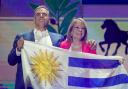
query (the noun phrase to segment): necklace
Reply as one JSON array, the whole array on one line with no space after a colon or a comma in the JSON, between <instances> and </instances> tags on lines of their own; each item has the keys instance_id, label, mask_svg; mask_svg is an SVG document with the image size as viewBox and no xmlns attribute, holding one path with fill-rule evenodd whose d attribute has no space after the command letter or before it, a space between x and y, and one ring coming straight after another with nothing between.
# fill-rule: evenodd
<instances>
[{"instance_id":1,"label":"necklace","mask_svg":"<svg viewBox=\"0 0 128 89\"><path fill-rule=\"evenodd\" d=\"M72 44L71 46L71 50L81 51L82 47L81 43L80 45L76 45Z\"/></svg>"}]
</instances>

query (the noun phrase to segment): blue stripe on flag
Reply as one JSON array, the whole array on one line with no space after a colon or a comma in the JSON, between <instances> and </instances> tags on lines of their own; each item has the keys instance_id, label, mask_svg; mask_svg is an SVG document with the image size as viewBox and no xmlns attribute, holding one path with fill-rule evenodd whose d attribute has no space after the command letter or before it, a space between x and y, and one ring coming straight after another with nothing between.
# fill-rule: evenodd
<instances>
[{"instance_id":1,"label":"blue stripe on flag","mask_svg":"<svg viewBox=\"0 0 128 89\"><path fill-rule=\"evenodd\" d=\"M107 59L109 60L105 59L101 60L103 59L91 59L81 58L69 57L69 64L68 65L72 67L76 67L87 68L102 69L109 69L118 67L120 64L121 63L117 60L111 60Z\"/></svg>"},{"instance_id":2,"label":"blue stripe on flag","mask_svg":"<svg viewBox=\"0 0 128 89\"><path fill-rule=\"evenodd\" d=\"M112 76L114 77L104 78L85 78L77 77L69 76L68 79L68 85L70 86L85 87L91 88L102 87L113 86L119 84L128 83L128 76L125 74L119 74L121 75Z\"/></svg>"}]
</instances>

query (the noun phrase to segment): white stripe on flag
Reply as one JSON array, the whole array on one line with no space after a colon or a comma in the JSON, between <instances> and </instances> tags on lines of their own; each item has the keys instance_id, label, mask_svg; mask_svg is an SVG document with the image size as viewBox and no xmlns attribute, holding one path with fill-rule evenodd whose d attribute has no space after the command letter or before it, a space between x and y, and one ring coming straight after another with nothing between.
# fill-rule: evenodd
<instances>
[{"instance_id":1,"label":"white stripe on flag","mask_svg":"<svg viewBox=\"0 0 128 89\"><path fill-rule=\"evenodd\" d=\"M83 77L86 78L90 77L93 78L104 78L114 76L118 74L127 74L127 72L124 67L125 66L122 65L118 66L118 68L108 69L97 69L85 68L71 67L68 68L69 76Z\"/></svg>"}]
</instances>

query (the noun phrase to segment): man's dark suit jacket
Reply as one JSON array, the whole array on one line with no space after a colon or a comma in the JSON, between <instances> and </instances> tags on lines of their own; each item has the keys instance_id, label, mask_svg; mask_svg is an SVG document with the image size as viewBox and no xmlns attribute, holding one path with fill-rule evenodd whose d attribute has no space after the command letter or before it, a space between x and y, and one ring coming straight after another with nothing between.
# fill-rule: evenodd
<instances>
[{"instance_id":1,"label":"man's dark suit jacket","mask_svg":"<svg viewBox=\"0 0 128 89\"><path fill-rule=\"evenodd\" d=\"M13 43L13 47L8 56L8 63L13 66L17 64L17 69L16 78L15 85L15 89L25 89L24 81L23 76L22 65L21 60L21 56L17 56L16 53L17 41L22 37L25 39L23 40L33 41L34 43L35 39L34 37L34 33L32 30L31 32L27 32L16 36L14 42ZM57 44L58 40L62 37L62 35L54 33L49 32L49 33L53 46L58 46L58 42ZM28 87L27 89L29 89Z\"/></svg>"}]
</instances>

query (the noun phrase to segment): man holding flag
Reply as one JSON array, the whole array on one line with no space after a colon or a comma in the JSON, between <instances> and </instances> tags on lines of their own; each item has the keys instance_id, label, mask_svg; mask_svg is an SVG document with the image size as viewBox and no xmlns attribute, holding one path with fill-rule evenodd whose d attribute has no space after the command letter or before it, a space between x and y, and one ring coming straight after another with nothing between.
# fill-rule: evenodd
<instances>
[{"instance_id":1,"label":"man holding flag","mask_svg":"<svg viewBox=\"0 0 128 89\"><path fill-rule=\"evenodd\" d=\"M24 40L32 41L40 44L45 44L50 46L54 45L54 47L57 43L57 42L61 37L61 35L49 32L48 32L47 28L49 21L49 12L47 8L45 6L41 5L42 6L38 6L35 10L34 21L35 28L30 32L27 32L16 36L14 40L13 47L8 56L8 63L13 66L17 64L17 71L16 76L15 89L25 89L24 81L23 77L22 66L21 53L21 49L22 49L24 44ZM26 88L29 89L31 89L31 87Z\"/></svg>"}]
</instances>

